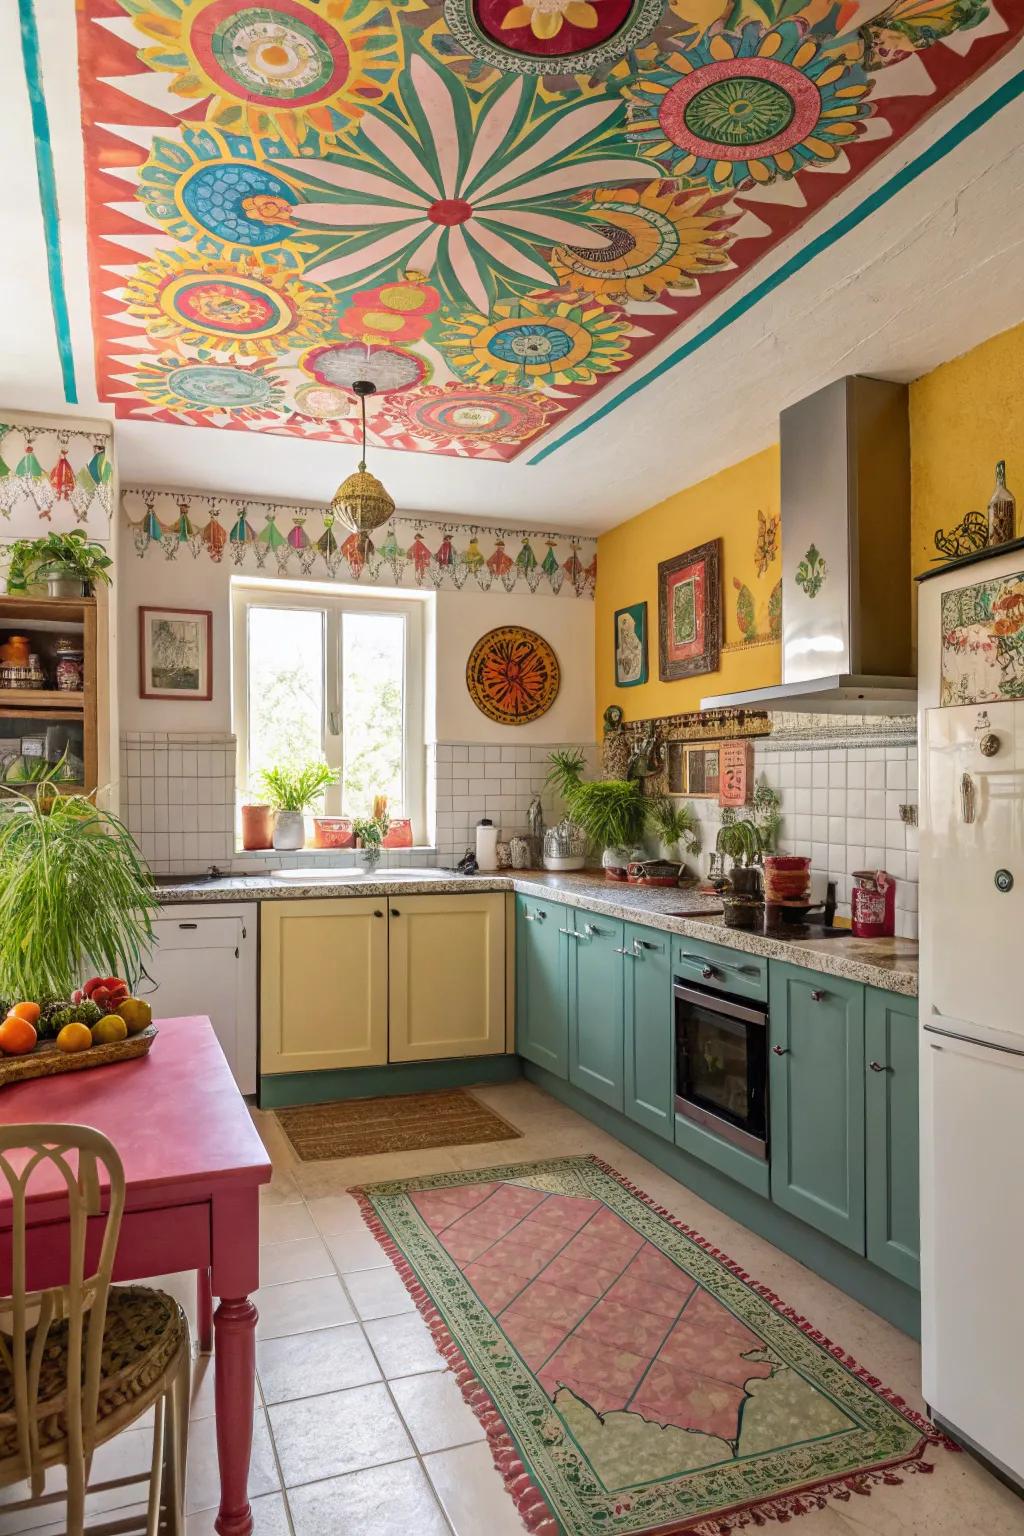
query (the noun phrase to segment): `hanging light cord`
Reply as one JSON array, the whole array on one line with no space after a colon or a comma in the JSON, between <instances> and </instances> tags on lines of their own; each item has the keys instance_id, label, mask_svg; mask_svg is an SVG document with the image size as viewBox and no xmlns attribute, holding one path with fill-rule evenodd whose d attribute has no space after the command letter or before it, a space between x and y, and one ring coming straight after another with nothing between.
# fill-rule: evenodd
<instances>
[{"instance_id":1,"label":"hanging light cord","mask_svg":"<svg viewBox=\"0 0 1024 1536\"><path fill-rule=\"evenodd\" d=\"M358 468L361 472L366 470L365 452L366 444L366 397L364 393L360 393L359 397L361 410L361 458Z\"/></svg>"}]
</instances>

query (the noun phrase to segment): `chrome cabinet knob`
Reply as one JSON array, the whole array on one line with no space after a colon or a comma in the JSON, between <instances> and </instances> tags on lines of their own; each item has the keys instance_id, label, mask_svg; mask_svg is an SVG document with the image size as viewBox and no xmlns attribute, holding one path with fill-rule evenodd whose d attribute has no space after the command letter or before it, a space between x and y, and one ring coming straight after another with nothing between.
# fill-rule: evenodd
<instances>
[{"instance_id":1,"label":"chrome cabinet knob","mask_svg":"<svg viewBox=\"0 0 1024 1536\"><path fill-rule=\"evenodd\" d=\"M812 999L815 1003L819 1003L823 1001L827 995L825 991L821 989L814 989L811 994Z\"/></svg>"},{"instance_id":2,"label":"chrome cabinet knob","mask_svg":"<svg viewBox=\"0 0 1024 1536\"><path fill-rule=\"evenodd\" d=\"M869 1069L876 1073L882 1073L888 1070L886 1066L876 1060L869 1061Z\"/></svg>"},{"instance_id":3,"label":"chrome cabinet knob","mask_svg":"<svg viewBox=\"0 0 1024 1536\"><path fill-rule=\"evenodd\" d=\"M772 1050L775 1055L780 1057L788 1053L788 1048L782 1046L777 1044L772 1047Z\"/></svg>"},{"instance_id":4,"label":"chrome cabinet knob","mask_svg":"<svg viewBox=\"0 0 1024 1536\"><path fill-rule=\"evenodd\" d=\"M702 976L705 980L714 978L717 974L715 968L709 964L702 967Z\"/></svg>"}]
</instances>

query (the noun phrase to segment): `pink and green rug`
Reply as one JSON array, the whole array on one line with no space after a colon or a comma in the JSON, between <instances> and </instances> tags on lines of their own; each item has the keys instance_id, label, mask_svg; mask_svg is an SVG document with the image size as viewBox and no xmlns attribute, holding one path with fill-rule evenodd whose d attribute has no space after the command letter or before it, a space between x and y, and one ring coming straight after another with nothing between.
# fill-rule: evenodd
<instances>
[{"instance_id":1,"label":"pink and green rug","mask_svg":"<svg viewBox=\"0 0 1024 1536\"><path fill-rule=\"evenodd\" d=\"M367 1221L397 1267L488 1435L495 1460L529 1530L540 1536L667 1536L681 1532L711 1536L818 1508L829 1498L868 1492L873 1481L900 1482L894 1469L930 1471L921 1453L942 1437L799 1316L594 1157L574 1157L378 1184L356 1191Z\"/></svg>"}]
</instances>

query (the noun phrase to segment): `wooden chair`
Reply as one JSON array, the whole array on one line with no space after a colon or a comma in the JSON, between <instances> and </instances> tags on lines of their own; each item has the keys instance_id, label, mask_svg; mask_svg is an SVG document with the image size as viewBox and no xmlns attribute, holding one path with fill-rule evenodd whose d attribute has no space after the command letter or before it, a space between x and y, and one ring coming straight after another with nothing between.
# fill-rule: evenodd
<instances>
[{"instance_id":1,"label":"wooden chair","mask_svg":"<svg viewBox=\"0 0 1024 1536\"><path fill-rule=\"evenodd\" d=\"M154 1407L155 1423L145 1532L152 1536L162 1529L184 1536L184 1485L187 1443L191 1351L187 1321L178 1304L158 1289L110 1285L125 1196L124 1170L116 1149L103 1134L86 1126L37 1124L0 1128L0 1180L6 1180L12 1200L10 1276L0 1274L0 1286L10 1291L0 1298L0 1488L28 1479L32 1497L2 1507L5 1514L64 1500L64 1493L44 1494L47 1469L66 1466L67 1536L84 1536L86 1494L146 1481L145 1475L88 1486L94 1450ZM68 1283L30 1292L26 1283L31 1232L26 1230L26 1206L32 1179L42 1169L56 1169L65 1187L69 1220ZM105 1184L106 1215L101 1202L101 1182ZM123 1509L115 1528L126 1529ZM89 1526L90 1535L112 1526Z\"/></svg>"}]
</instances>

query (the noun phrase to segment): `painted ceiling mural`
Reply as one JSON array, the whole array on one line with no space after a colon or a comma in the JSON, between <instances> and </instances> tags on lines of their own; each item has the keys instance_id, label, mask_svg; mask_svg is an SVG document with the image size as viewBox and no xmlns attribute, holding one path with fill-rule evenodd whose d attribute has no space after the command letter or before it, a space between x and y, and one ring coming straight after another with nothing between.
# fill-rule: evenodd
<instances>
[{"instance_id":1,"label":"painted ceiling mural","mask_svg":"<svg viewBox=\"0 0 1024 1536\"><path fill-rule=\"evenodd\" d=\"M1015 40L1024 26L1021 0L754 0L108 0L79 0L78 13L94 323L100 395L122 416L354 443L358 416L352 381L371 379L370 437L377 446L508 461L630 368Z\"/></svg>"}]
</instances>

